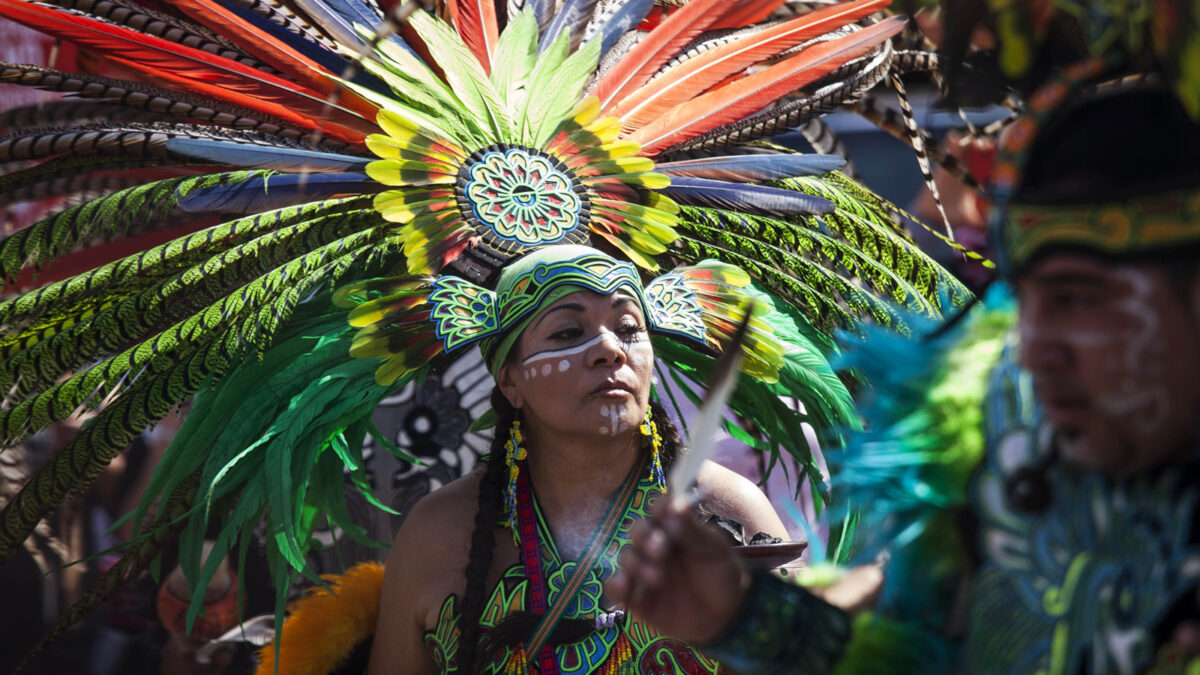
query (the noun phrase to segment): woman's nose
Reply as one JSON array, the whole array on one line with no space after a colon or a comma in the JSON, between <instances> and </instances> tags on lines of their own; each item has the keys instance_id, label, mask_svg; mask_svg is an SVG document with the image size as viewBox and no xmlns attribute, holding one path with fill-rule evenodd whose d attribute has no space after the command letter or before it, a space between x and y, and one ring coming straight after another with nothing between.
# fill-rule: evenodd
<instances>
[{"instance_id":1,"label":"woman's nose","mask_svg":"<svg viewBox=\"0 0 1200 675\"><path fill-rule=\"evenodd\" d=\"M588 352L588 362L590 366L613 365L623 364L627 357L618 336L606 330L601 333L600 337Z\"/></svg>"}]
</instances>

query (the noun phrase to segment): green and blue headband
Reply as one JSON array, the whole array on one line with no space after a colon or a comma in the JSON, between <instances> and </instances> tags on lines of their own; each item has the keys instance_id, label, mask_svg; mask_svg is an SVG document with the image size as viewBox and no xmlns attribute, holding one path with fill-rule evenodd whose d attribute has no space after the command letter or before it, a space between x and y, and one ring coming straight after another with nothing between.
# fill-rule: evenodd
<instances>
[{"instance_id":1,"label":"green and blue headband","mask_svg":"<svg viewBox=\"0 0 1200 675\"><path fill-rule=\"evenodd\" d=\"M546 307L568 294L584 289L607 295L622 290L637 299L651 333L709 347L717 352L732 333L754 293L749 276L740 268L710 259L679 268L644 285L636 267L587 246L560 244L538 249L504 267L493 291L456 276L426 277L383 277L349 284L335 292L334 303L349 310L348 321L356 331L349 349L353 357L383 360L374 373L377 384L385 387L429 365L436 358L478 344L492 373L504 362L523 329ZM742 370L763 382L776 382L787 348L775 337L773 327L761 316L752 317Z\"/></svg>"},{"instance_id":2,"label":"green and blue headband","mask_svg":"<svg viewBox=\"0 0 1200 675\"><path fill-rule=\"evenodd\" d=\"M1001 272L1010 276L1026 266L1040 251L1059 246L1083 248L1110 256L1142 255L1154 251L1200 242L1200 189L1184 188L1102 202L1057 204L1024 203L1018 194L1018 188L1039 138L1046 133L1047 123L1078 98L1083 90L1110 74L1117 63L1114 58L1095 57L1069 67L1030 96L1027 110L1012 126L1003 138L992 174L991 188L997 204L991 225L993 246Z\"/></svg>"},{"instance_id":3,"label":"green and blue headband","mask_svg":"<svg viewBox=\"0 0 1200 675\"><path fill-rule=\"evenodd\" d=\"M706 331L700 301L680 273L670 273L656 278L644 287L635 267L589 247L562 245L540 249L516 261L504 269L493 292L458 277L445 275L434 281L429 295L430 319L446 353L478 343L492 372L502 364L522 331L541 309L574 292L586 289L606 296L623 289L638 301L651 331L685 338L706 345Z\"/></svg>"}]
</instances>

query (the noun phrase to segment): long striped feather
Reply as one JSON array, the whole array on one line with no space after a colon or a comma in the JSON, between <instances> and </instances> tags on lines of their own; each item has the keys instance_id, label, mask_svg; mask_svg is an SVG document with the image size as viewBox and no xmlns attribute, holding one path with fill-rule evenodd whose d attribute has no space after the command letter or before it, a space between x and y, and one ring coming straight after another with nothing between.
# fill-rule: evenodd
<instances>
[{"instance_id":1,"label":"long striped feather","mask_svg":"<svg viewBox=\"0 0 1200 675\"><path fill-rule=\"evenodd\" d=\"M783 95L812 82L846 62L863 54L903 30L905 17L893 17L844 37L815 45L786 60L673 108L650 124L629 135L626 139L643 144L643 152L651 154L754 112Z\"/></svg>"},{"instance_id":2,"label":"long striped feather","mask_svg":"<svg viewBox=\"0 0 1200 675\"><path fill-rule=\"evenodd\" d=\"M231 104L223 107L183 92L168 91L148 84L87 74L75 74L35 65L0 62L0 82L69 93L82 98L97 99L133 109L208 122L216 125L295 137L303 134L299 129L287 127L284 120L257 113Z\"/></svg>"},{"instance_id":3,"label":"long striped feather","mask_svg":"<svg viewBox=\"0 0 1200 675\"><path fill-rule=\"evenodd\" d=\"M66 325L40 324L0 343L5 360L0 371L0 380L10 399L17 400L42 391L65 373L71 372L108 354L116 353L220 299L226 293L281 265L330 243L383 223L372 210L326 209L323 213L266 233L225 250L215 247L212 254L144 289L122 298L106 299L106 305L89 314L68 315Z\"/></svg>"},{"instance_id":4,"label":"long striped feather","mask_svg":"<svg viewBox=\"0 0 1200 675\"><path fill-rule=\"evenodd\" d=\"M371 126L360 116L335 106L329 110L323 96L288 81L253 69L236 62L123 28L21 0L0 0L0 7L6 16L37 29L103 52L113 61L138 69L153 79L187 87L210 96L284 119L308 129L320 128L337 137L349 141L369 132ZM334 114L337 121L325 121Z\"/></svg>"},{"instance_id":5,"label":"long striped feather","mask_svg":"<svg viewBox=\"0 0 1200 675\"><path fill-rule=\"evenodd\" d=\"M649 123L674 106L684 102L715 85L755 64L777 57L785 51L810 39L837 29L872 13L889 4L891 0L859 0L849 3L833 5L782 23L771 28L741 37L668 69L631 95L615 104L609 113L621 118L626 131L636 129Z\"/></svg>"},{"instance_id":6,"label":"long striped feather","mask_svg":"<svg viewBox=\"0 0 1200 675\"><path fill-rule=\"evenodd\" d=\"M603 25L594 39L599 39L601 43L600 56L602 60L622 36L633 30L643 21L654 5L654 0L626 0Z\"/></svg>"}]
</instances>

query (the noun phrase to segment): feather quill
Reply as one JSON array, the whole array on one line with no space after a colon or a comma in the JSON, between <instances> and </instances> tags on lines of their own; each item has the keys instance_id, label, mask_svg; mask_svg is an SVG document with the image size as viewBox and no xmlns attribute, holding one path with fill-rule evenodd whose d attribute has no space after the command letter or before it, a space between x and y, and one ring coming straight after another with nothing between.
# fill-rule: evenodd
<instances>
[{"instance_id":1,"label":"feather quill","mask_svg":"<svg viewBox=\"0 0 1200 675\"><path fill-rule=\"evenodd\" d=\"M902 30L906 21L905 17L895 16L839 39L817 44L784 61L723 87L676 106L653 122L625 138L643 144L643 152L651 155L663 149L755 112L785 94L807 85L848 61L864 54Z\"/></svg>"},{"instance_id":2,"label":"feather quill","mask_svg":"<svg viewBox=\"0 0 1200 675\"><path fill-rule=\"evenodd\" d=\"M768 29L743 36L688 60L668 70L613 106L609 113L622 119L624 129L631 130L646 125L668 110L753 65L776 57L792 47L858 20L889 4L890 0L860 0L854 2L830 6L785 22Z\"/></svg>"}]
</instances>

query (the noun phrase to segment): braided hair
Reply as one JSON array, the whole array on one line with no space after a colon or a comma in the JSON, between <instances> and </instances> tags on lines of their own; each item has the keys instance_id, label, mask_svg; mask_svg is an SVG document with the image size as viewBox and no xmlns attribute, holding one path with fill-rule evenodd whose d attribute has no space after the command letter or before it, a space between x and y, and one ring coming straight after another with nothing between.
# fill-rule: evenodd
<instances>
[{"instance_id":1,"label":"braided hair","mask_svg":"<svg viewBox=\"0 0 1200 675\"><path fill-rule=\"evenodd\" d=\"M528 640L536 629L543 614L532 612L516 612L509 615L489 632L487 639L481 643L479 623L488 597L486 583L494 554L495 544L494 531L501 519L507 474L503 458L507 432L518 414L497 387L492 390L491 403L498 418L486 468L479 485L479 504L474 523L465 575L466 579L460 622L461 631L457 659L457 672L464 674L482 672L501 650ZM682 441L678 430L660 403L652 401L650 405L651 416L661 435L660 459L666 471L682 451ZM580 641L593 629L593 622L585 619L563 619L547 639L547 644L554 645Z\"/></svg>"}]
</instances>

